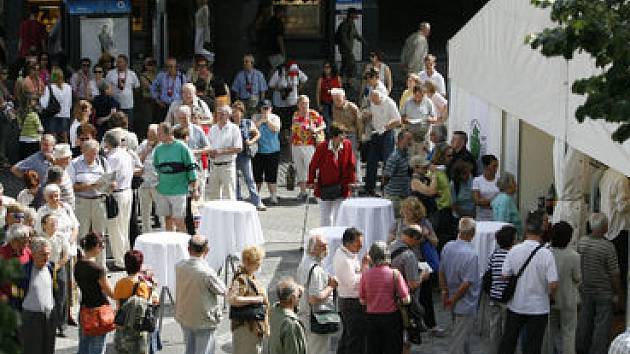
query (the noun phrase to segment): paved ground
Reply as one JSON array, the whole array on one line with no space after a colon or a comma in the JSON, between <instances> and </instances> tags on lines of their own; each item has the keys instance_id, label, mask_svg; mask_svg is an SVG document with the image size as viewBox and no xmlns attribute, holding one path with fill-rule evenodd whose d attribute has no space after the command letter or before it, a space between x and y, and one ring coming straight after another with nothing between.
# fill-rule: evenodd
<instances>
[{"instance_id":1,"label":"paved ground","mask_svg":"<svg viewBox=\"0 0 630 354\"><path fill-rule=\"evenodd\" d=\"M295 191L291 192L280 188L280 205L259 213L266 242L265 248L267 253L259 277L265 286L270 289L280 277L287 275L294 275L302 255L300 250L302 229L304 218L304 206L294 201ZM162 354L179 354L184 352L183 341L180 328L172 317L172 310L168 305L163 323L162 338L163 347ZM423 345L413 347L413 354L433 354L446 353L451 338L437 338L425 336ZM217 354L231 353L231 334L226 312L226 317L222 322L217 332ZM72 354L76 353L78 343L77 338L77 330L71 326L67 332L68 338L58 338L56 354ZM20 185L6 175L0 172L0 182L5 184L7 195L14 195ZM319 209L317 205L311 204L309 209L308 230L319 225ZM440 305L436 303L436 307L439 324L449 330L450 324L449 315L441 309ZM488 351L483 340L475 335L472 354L486 354ZM110 281L113 285L122 273L111 273ZM109 344L107 353L114 353L111 343L114 335L110 335L108 339ZM436 293L433 299L439 299ZM273 290L270 294L273 300Z\"/></svg>"}]
</instances>

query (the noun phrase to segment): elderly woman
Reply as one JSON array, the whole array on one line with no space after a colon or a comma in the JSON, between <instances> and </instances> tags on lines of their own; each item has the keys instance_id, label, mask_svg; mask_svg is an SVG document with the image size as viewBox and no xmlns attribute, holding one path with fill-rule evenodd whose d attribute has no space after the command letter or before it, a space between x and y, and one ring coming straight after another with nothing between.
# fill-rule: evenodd
<instances>
[{"instance_id":1,"label":"elderly woman","mask_svg":"<svg viewBox=\"0 0 630 354\"><path fill-rule=\"evenodd\" d=\"M45 187L43 192L45 204L40 207L37 212L37 218L35 221L35 228L38 233L42 233L42 219L44 215L51 214L55 215L57 219L57 231L65 237L73 248L76 249L76 245L79 228L79 223L72 208L68 204L61 201L61 192L59 186L55 184L50 184Z\"/></svg>"},{"instance_id":2,"label":"elderly woman","mask_svg":"<svg viewBox=\"0 0 630 354\"><path fill-rule=\"evenodd\" d=\"M581 281L580 255L572 248L567 247L573 235L573 229L566 221L561 221L553 225L553 230L551 242L551 248L555 261L558 273L559 284L554 296L555 304L552 304L549 316L549 333L548 340L551 341L551 353L575 354L576 350L575 343L576 337L578 294L578 287Z\"/></svg>"},{"instance_id":3,"label":"elderly woman","mask_svg":"<svg viewBox=\"0 0 630 354\"><path fill-rule=\"evenodd\" d=\"M125 270L128 275L118 280L115 286L113 299L117 300L119 310L128 298L136 295L149 301L151 294L151 284L146 281L140 274L144 258L142 252L137 250L131 250L126 252L124 256ZM116 352L120 354L144 354L148 352L147 343L147 332L140 332L124 327L117 327L114 340Z\"/></svg>"},{"instance_id":4,"label":"elderly woman","mask_svg":"<svg viewBox=\"0 0 630 354\"><path fill-rule=\"evenodd\" d=\"M368 354L401 354L403 347L403 335L402 318L396 304L397 298L406 304L410 303L410 296L408 287L402 275L396 270L390 267L390 255L385 242L377 241L370 247L369 252L373 267L363 273L360 281L359 298L361 303L366 306L366 331Z\"/></svg>"},{"instance_id":5,"label":"elderly woman","mask_svg":"<svg viewBox=\"0 0 630 354\"><path fill-rule=\"evenodd\" d=\"M449 144L446 141L448 133L446 126L443 124L435 124L430 127L429 134L429 138L432 147L429 152L428 150L427 159L432 160L434 155L438 150L443 149Z\"/></svg>"},{"instance_id":6,"label":"elderly woman","mask_svg":"<svg viewBox=\"0 0 630 354\"><path fill-rule=\"evenodd\" d=\"M108 282L105 268L100 265L96 260L103 251L105 246L103 239L100 235L93 234L89 234L82 238L80 245L83 251L82 257L76 264L74 272L74 276L81 292L81 302L80 306L81 310L85 309L94 308L109 304L108 297L113 298L114 294ZM78 354L101 354L105 352L106 334L97 336L89 336L79 329L79 341Z\"/></svg>"},{"instance_id":7,"label":"elderly woman","mask_svg":"<svg viewBox=\"0 0 630 354\"><path fill-rule=\"evenodd\" d=\"M346 139L344 132L334 124L331 129L330 138L319 144L316 149L309 166L308 180L307 185L315 189L315 196L320 199L320 227L335 225L335 221L337 213L343 199L348 198L351 192L348 184L355 183L355 169L356 161L350 140Z\"/></svg>"},{"instance_id":8,"label":"elderly woman","mask_svg":"<svg viewBox=\"0 0 630 354\"><path fill-rule=\"evenodd\" d=\"M492 200L491 205L493 213L492 221L498 221L510 223L518 230L518 235L523 235L522 220L515 202L512 196L517 191L517 185L514 175L508 172L504 172L499 178L497 182L497 186L499 190L499 194Z\"/></svg>"},{"instance_id":9,"label":"elderly woman","mask_svg":"<svg viewBox=\"0 0 630 354\"><path fill-rule=\"evenodd\" d=\"M473 196L476 206L476 221L492 221L492 209L490 204L492 200L499 192L496 184L497 180L498 160L494 155L484 155L481 159L483 166L483 171L482 175L475 177L472 186Z\"/></svg>"},{"instance_id":10,"label":"elderly woman","mask_svg":"<svg viewBox=\"0 0 630 354\"><path fill-rule=\"evenodd\" d=\"M262 341L264 336L269 336L268 308L269 304L264 288L253 274L260 269L264 255L264 250L258 246L251 246L246 248L242 252L242 264L234 276L228 294L228 300L231 307L240 307L259 304L264 304L267 310L267 314L264 320L260 321L231 319L231 328L233 336L233 354L262 354Z\"/></svg>"}]
</instances>

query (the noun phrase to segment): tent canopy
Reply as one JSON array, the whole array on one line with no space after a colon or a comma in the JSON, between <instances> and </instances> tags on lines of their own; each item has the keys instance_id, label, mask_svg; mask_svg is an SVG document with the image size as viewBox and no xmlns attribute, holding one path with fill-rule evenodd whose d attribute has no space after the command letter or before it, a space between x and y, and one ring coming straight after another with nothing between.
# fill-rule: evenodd
<instances>
[{"instance_id":1,"label":"tent canopy","mask_svg":"<svg viewBox=\"0 0 630 354\"><path fill-rule=\"evenodd\" d=\"M451 87L456 86L521 119L550 135L565 141L570 146L630 177L630 141L623 144L615 143L610 137L617 125L588 119L583 123L578 123L574 114L577 107L584 101L584 97L571 94L571 84L577 79L599 72L588 55L578 54L570 62L559 57L547 58L524 42L526 35L554 25L549 18L549 11L536 8L527 0L490 0L480 12L449 41L449 76Z\"/></svg>"}]
</instances>

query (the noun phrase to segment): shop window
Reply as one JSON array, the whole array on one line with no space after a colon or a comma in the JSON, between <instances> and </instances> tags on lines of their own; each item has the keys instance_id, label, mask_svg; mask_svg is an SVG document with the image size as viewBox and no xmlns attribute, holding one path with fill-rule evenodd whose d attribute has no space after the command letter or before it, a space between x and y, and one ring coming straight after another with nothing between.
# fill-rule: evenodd
<instances>
[{"instance_id":1,"label":"shop window","mask_svg":"<svg viewBox=\"0 0 630 354\"><path fill-rule=\"evenodd\" d=\"M285 6L287 10L287 16L285 24L285 33L288 38L318 37L322 36L323 32L322 20L323 18L322 0L273 0L273 6Z\"/></svg>"}]
</instances>

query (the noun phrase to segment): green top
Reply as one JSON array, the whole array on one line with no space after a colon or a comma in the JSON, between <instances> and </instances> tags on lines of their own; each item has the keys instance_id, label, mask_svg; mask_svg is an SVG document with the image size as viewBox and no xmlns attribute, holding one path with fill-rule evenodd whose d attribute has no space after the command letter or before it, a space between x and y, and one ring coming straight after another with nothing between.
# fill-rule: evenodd
<instances>
[{"instance_id":1,"label":"green top","mask_svg":"<svg viewBox=\"0 0 630 354\"><path fill-rule=\"evenodd\" d=\"M437 208L440 210L451 206L451 200L450 185L448 177L445 171L438 170L434 173L436 173L437 186L438 196L436 200Z\"/></svg>"},{"instance_id":2,"label":"green top","mask_svg":"<svg viewBox=\"0 0 630 354\"><path fill-rule=\"evenodd\" d=\"M186 167L190 167L194 162L192 154L188 147L178 140L176 140L171 143L161 143L155 149L153 156L153 164L158 175L158 181L157 190L160 194L169 196L184 195L188 194L188 187L189 183L196 180L196 172L195 168L185 169ZM164 173L173 171L170 166L160 167L163 163L179 163L184 169L184 171L173 173Z\"/></svg>"},{"instance_id":3,"label":"green top","mask_svg":"<svg viewBox=\"0 0 630 354\"><path fill-rule=\"evenodd\" d=\"M40 136L40 132L43 132L43 127L40 121L38 114L35 112L30 112L25 116L23 122L22 120L22 125L20 135L22 137L26 137L39 140Z\"/></svg>"},{"instance_id":4,"label":"green top","mask_svg":"<svg viewBox=\"0 0 630 354\"><path fill-rule=\"evenodd\" d=\"M270 315L270 329L271 335L269 339L269 352L276 354L307 354L307 346L304 326L294 312L281 307L277 302L272 309Z\"/></svg>"}]
</instances>

